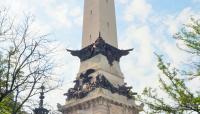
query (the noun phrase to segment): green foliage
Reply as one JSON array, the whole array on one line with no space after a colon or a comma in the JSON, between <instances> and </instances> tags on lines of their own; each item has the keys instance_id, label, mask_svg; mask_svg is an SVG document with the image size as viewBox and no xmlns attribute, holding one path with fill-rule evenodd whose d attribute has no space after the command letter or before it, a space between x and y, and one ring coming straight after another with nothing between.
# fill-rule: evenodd
<instances>
[{"instance_id":1,"label":"green foliage","mask_svg":"<svg viewBox=\"0 0 200 114\"><path fill-rule=\"evenodd\" d=\"M161 96L159 91L155 89L149 88L145 88L142 95L138 96L139 100L146 104L150 109L148 113L153 114L157 113L176 114L186 114L194 112L199 113L200 113L200 91L199 89L194 92L190 90L187 86L186 82L189 81L182 77L185 76L193 76L193 77L189 79L194 79L199 80L200 70L200 66L199 62L200 58L200 20L196 20L192 18L190 24L185 26L180 32L175 35L175 38L184 42L186 46L185 48L181 47L178 47L181 49L197 57L196 61L192 61L189 65L196 66L184 70L184 74L177 69L165 63L160 55L157 55L158 59L158 67L162 73L163 74L159 76L159 81L161 86L161 90L165 96ZM194 71L196 72L191 72Z\"/></svg>"},{"instance_id":2,"label":"green foliage","mask_svg":"<svg viewBox=\"0 0 200 114\"><path fill-rule=\"evenodd\" d=\"M164 63L161 57L159 55L158 57L158 68L163 72L161 73L165 74L159 77L159 81L161 85L161 87L164 93L167 94L167 99L170 99L172 102L167 101L166 99L162 98L162 96L158 95L159 92L155 89L149 88L145 88L142 96L139 96L139 99L149 106L149 108L152 110L149 112L154 113L159 113L163 112L171 114L179 114L192 112L196 112L200 113L200 95L199 93L200 91L196 93L192 93L187 87L184 80L179 77L178 74L177 70L175 68L171 68L170 65Z\"/></svg>"},{"instance_id":3,"label":"green foliage","mask_svg":"<svg viewBox=\"0 0 200 114\"><path fill-rule=\"evenodd\" d=\"M193 53L191 54L195 54L199 55L200 53L200 20L192 18L191 19L191 23L186 25L185 24L185 28L184 26L181 31L174 36L176 38L179 40L181 40L185 43L188 48L188 50L186 51Z\"/></svg>"},{"instance_id":4,"label":"green foliage","mask_svg":"<svg viewBox=\"0 0 200 114\"><path fill-rule=\"evenodd\" d=\"M1 103L0 101L0 113L5 114L11 114L12 112L12 107L14 103L13 99L12 101L13 97L14 96L10 95L9 96L5 98Z\"/></svg>"},{"instance_id":5,"label":"green foliage","mask_svg":"<svg viewBox=\"0 0 200 114\"><path fill-rule=\"evenodd\" d=\"M13 109L13 108L17 107L14 105L21 105L19 104L21 103L17 103L15 104L15 101L13 101L14 97L14 95L12 94L10 95L5 98L4 98L2 102L0 102L0 114L12 114L13 112L12 113ZM17 114L26 114L26 112L19 110L19 111L15 113Z\"/></svg>"},{"instance_id":6,"label":"green foliage","mask_svg":"<svg viewBox=\"0 0 200 114\"><path fill-rule=\"evenodd\" d=\"M189 78L193 78L197 76L200 76L200 19L197 19L191 18L191 22L183 27L181 30L181 31L174 35L174 38L180 41L185 42L183 43L187 46L184 48L183 46L179 46L179 48L187 52L192 54L193 56L197 56L197 60L195 61L191 61L190 66L195 68L193 69L189 69L191 70L184 71L184 74L192 76L192 77Z\"/></svg>"}]
</instances>

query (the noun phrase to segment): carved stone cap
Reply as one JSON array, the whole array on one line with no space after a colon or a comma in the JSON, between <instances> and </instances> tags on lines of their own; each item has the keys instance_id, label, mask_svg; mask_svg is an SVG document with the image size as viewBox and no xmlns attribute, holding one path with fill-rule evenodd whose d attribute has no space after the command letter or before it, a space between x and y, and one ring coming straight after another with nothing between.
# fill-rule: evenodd
<instances>
[{"instance_id":1,"label":"carved stone cap","mask_svg":"<svg viewBox=\"0 0 200 114\"><path fill-rule=\"evenodd\" d=\"M72 55L75 56L79 57L80 61L84 61L93 57L99 54L101 54L105 56L106 56L107 59L110 65L112 65L114 61L118 61L119 62L121 57L130 54L128 53L134 49L122 50L121 50L105 42L101 36L99 36L97 40L95 42L88 46L80 50L71 50L67 49L67 51L71 52Z\"/></svg>"}]
</instances>

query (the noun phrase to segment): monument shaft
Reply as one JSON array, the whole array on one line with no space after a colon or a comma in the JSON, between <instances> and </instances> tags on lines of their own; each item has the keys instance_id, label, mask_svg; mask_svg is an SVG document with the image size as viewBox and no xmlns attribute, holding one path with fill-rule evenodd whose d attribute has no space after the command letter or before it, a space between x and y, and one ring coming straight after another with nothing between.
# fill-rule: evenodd
<instances>
[{"instance_id":1,"label":"monument shaft","mask_svg":"<svg viewBox=\"0 0 200 114\"><path fill-rule=\"evenodd\" d=\"M97 40L99 35L102 37L105 42L112 46L117 48L118 47L117 36L116 21L114 0L84 0L84 9L83 24L82 43L82 48L84 48L92 44ZM96 55L96 56L84 61L81 61L79 73L78 75L88 69L97 69L98 73L102 73L105 74L109 81L116 85L119 84L123 84L123 82L124 78L119 65L119 61L114 61L112 65L109 65L109 61L107 60L105 56L98 54L100 55Z\"/></svg>"},{"instance_id":2,"label":"monument shaft","mask_svg":"<svg viewBox=\"0 0 200 114\"><path fill-rule=\"evenodd\" d=\"M115 9L114 0L84 0L84 10L83 25L82 44L82 46L83 48L93 43L97 40L99 33L100 31L101 35L105 41L107 43L115 47L117 47L118 46L117 39L116 19L115 16Z\"/></svg>"}]
</instances>

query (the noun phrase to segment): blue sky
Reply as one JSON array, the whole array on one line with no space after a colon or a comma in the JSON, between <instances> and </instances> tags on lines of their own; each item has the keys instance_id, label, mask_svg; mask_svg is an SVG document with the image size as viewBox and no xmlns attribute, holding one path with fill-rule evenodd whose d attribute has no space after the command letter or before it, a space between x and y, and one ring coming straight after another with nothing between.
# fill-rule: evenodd
<instances>
[{"instance_id":1,"label":"blue sky","mask_svg":"<svg viewBox=\"0 0 200 114\"><path fill-rule=\"evenodd\" d=\"M177 32L183 23L189 23L189 16L200 17L200 0L115 0L119 47L123 49L130 48L136 48L129 56L122 58L120 63L122 71L124 74L126 82L133 87L134 91L140 93L145 86L158 87L158 82L157 80L159 72L156 66L157 62L154 52L165 55L166 60L172 62L174 66L181 66L183 61L188 61L188 55L176 48L176 44L181 42L174 41L172 35ZM63 93L65 93L69 87L72 87L72 83L79 69L79 60L66 52L64 48L76 49L80 49L81 45L82 32L83 0L5 0L0 0L0 7L4 6L9 7L10 11L19 19L25 14L31 14L35 17L34 30L43 33L50 33L48 38L56 40L55 45L59 45L56 58L55 56L56 61L61 63L63 66L54 71L59 74L57 77L64 80L64 85L58 90L52 92L47 96L46 101L55 108L57 102L63 104L65 100ZM200 87L197 81L193 81L191 87Z\"/></svg>"}]
</instances>

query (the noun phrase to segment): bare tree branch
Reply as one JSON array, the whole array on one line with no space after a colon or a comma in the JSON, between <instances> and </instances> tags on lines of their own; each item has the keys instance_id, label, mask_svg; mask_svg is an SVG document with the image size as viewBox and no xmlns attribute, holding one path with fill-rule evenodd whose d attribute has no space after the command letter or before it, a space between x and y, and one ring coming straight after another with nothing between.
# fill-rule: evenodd
<instances>
[{"instance_id":1,"label":"bare tree branch","mask_svg":"<svg viewBox=\"0 0 200 114\"><path fill-rule=\"evenodd\" d=\"M12 94L14 103L12 110L12 114L15 114L20 111L25 104L34 96L39 93L38 90L42 83L50 81L52 74L52 70L55 66L54 62L50 60L49 54L53 54L54 48L49 49L48 47L51 42L47 39L47 35L32 35L31 27L32 19L30 16L27 16L23 22L17 27L13 25L15 25L12 19L11 22L7 12L0 11L0 41L6 42L9 45L2 48L0 44L0 103L9 96ZM58 84L52 87L46 88L46 93L57 88ZM1 57L1 53L3 53L2 55Z\"/></svg>"}]
</instances>

